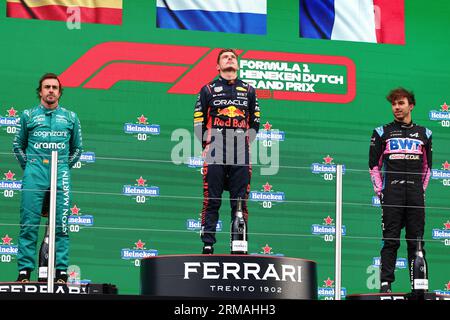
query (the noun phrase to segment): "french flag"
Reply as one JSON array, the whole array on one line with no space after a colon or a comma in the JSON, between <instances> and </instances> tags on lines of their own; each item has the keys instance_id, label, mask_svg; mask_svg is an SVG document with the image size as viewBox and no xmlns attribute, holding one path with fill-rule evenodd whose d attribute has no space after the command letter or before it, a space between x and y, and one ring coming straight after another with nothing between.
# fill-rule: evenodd
<instances>
[{"instance_id":1,"label":"french flag","mask_svg":"<svg viewBox=\"0 0 450 320\"><path fill-rule=\"evenodd\" d=\"M219 32L254 34L262 35L266 33L267 0L226 0L222 1L202 0L157 0L157 28L165 28L195 30Z\"/></svg>"},{"instance_id":2,"label":"french flag","mask_svg":"<svg viewBox=\"0 0 450 320\"><path fill-rule=\"evenodd\" d=\"M353 41L405 45L405 37L404 0L299 0L300 20L300 37L310 38Z\"/></svg>"}]
</instances>

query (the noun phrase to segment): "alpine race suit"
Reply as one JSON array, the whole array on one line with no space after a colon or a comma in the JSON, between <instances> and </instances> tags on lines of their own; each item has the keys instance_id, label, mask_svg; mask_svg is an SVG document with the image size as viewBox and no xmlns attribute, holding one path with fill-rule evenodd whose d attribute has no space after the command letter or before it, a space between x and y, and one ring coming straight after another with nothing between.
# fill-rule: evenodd
<instances>
[{"instance_id":1,"label":"alpine race suit","mask_svg":"<svg viewBox=\"0 0 450 320\"><path fill-rule=\"evenodd\" d=\"M66 270L68 266L69 241L68 236L68 222L70 195L70 169L78 160L82 152L82 142L80 122L76 114L60 106L54 109L48 109L41 105L22 112L20 122L13 143L13 150L20 165L24 171L22 183L22 192L20 214L20 231L18 245L18 270L28 269L35 270L36 244L44 199L47 191L50 187L51 163L51 152L54 150L58 151L58 165L56 209L56 239L55 268L59 270Z\"/></svg>"},{"instance_id":2,"label":"alpine race suit","mask_svg":"<svg viewBox=\"0 0 450 320\"><path fill-rule=\"evenodd\" d=\"M429 181L432 163L432 132L428 129L413 123L407 124L395 121L386 125L374 129L371 141L369 155L369 165L371 178L375 192L379 195L382 207L382 214L383 246L381 250L380 282L393 282L395 278L394 273L398 249L400 245L400 237L401 229L405 226L409 266L414 256L418 237L423 238L425 221L424 194Z\"/></svg>"},{"instance_id":3,"label":"alpine race suit","mask_svg":"<svg viewBox=\"0 0 450 320\"><path fill-rule=\"evenodd\" d=\"M254 88L246 83L239 79L229 80L221 77L204 86L199 93L194 112L194 130L197 137L202 142L204 163L203 168L203 191L204 197L201 218L202 233L201 238L205 244L212 244L216 242L215 234L223 190L229 190L230 194L231 215L233 218L237 205L237 198L242 198L244 219L248 221L248 211L246 202L250 189L250 183L252 170L250 160L250 143L254 140L259 129L260 121L260 110Z\"/></svg>"}]
</instances>

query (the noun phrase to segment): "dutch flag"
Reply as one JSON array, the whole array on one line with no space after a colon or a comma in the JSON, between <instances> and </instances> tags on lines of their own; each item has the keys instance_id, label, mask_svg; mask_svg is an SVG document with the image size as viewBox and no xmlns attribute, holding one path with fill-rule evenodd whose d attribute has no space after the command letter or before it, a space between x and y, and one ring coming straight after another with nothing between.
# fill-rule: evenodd
<instances>
[{"instance_id":1,"label":"dutch flag","mask_svg":"<svg viewBox=\"0 0 450 320\"><path fill-rule=\"evenodd\" d=\"M157 27L161 28L182 29L234 33L255 34L266 34L266 23L267 7L266 0L227 0L223 1L201 0L157 0Z\"/></svg>"}]
</instances>

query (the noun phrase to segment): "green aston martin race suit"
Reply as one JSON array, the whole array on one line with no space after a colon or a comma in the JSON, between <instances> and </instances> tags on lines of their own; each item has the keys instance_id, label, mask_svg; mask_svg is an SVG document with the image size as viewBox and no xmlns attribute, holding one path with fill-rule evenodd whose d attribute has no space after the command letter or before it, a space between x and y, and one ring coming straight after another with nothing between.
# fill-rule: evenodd
<instances>
[{"instance_id":1,"label":"green aston martin race suit","mask_svg":"<svg viewBox=\"0 0 450 320\"><path fill-rule=\"evenodd\" d=\"M48 109L41 105L27 110L22 113L13 144L13 150L24 172L22 183L22 192L20 214L20 231L18 245L18 269L35 269L36 246L43 203L46 191L50 189L51 165L51 152L54 150L58 151L58 162L56 212L56 238L55 269L66 270L68 266L68 253L69 249L68 226L69 207L71 186L69 169L78 161L82 152L82 142L80 122L76 114L60 106L54 109Z\"/></svg>"}]
</instances>

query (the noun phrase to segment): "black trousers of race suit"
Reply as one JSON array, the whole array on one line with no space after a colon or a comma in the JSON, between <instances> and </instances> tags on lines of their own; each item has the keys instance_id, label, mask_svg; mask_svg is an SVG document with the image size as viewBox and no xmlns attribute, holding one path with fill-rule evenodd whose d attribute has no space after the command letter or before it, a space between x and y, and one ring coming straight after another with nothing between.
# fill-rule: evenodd
<instances>
[{"instance_id":1,"label":"black trousers of race suit","mask_svg":"<svg viewBox=\"0 0 450 320\"><path fill-rule=\"evenodd\" d=\"M237 199L241 197L243 214L245 222L247 223L248 217L247 201L250 190L250 183L252 171L250 160L250 143L249 137L246 132L228 131L217 131L211 138L211 143L207 145L203 152L204 163L203 168L203 191L204 197L201 218L201 240L206 244L212 244L216 243L215 233L219 217L219 210L221 206L222 198L222 194L224 190L229 190L230 197L231 217L232 220L237 208Z\"/></svg>"},{"instance_id":2,"label":"black trousers of race suit","mask_svg":"<svg viewBox=\"0 0 450 320\"><path fill-rule=\"evenodd\" d=\"M418 237L423 238L425 222L424 197L423 186L421 181L405 180L393 180L387 181L381 195L382 213L383 246L381 250L380 282L392 282L396 279L394 274L397 256L397 252L400 246L400 240L401 230L404 226L406 232L405 237L407 243L408 261L408 271L412 260L415 255Z\"/></svg>"},{"instance_id":3,"label":"black trousers of race suit","mask_svg":"<svg viewBox=\"0 0 450 320\"><path fill-rule=\"evenodd\" d=\"M244 220L248 222L248 211L246 202L250 190L251 170L251 165L237 165L215 164L208 164L205 162L203 169L203 190L204 196L202 214L202 228L201 239L206 244L212 244L216 243L216 227L219 217L219 209L221 205L222 194L224 190L229 190L230 196L231 218L232 220L237 208L237 199L241 197Z\"/></svg>"}]
</instances>

